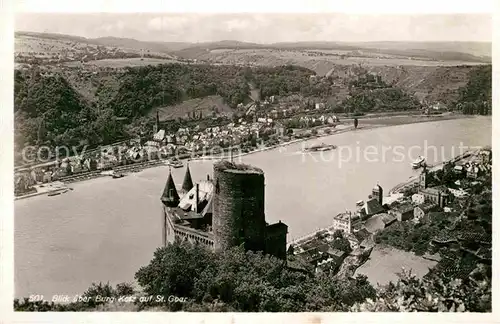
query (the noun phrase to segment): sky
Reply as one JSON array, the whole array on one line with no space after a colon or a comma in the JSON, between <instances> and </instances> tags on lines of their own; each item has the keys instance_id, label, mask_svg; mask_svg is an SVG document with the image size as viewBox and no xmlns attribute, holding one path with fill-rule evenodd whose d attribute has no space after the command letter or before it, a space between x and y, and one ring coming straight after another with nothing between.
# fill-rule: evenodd
<instances>
[{"instance_id":1,"label":"sky","mask_svg":"<svg viewBox=\"0 0 500 324\"><path fill-rule=\"evenodd\" d=\"M19 31L30 31L60 33L87 37L91 38L107 36L130 38L146 41L187 42L200 42L224 40L235 40L260 43L308 41L492 41L492 19L490 14L448 14L420 15L398 14L386 15L333 13L321 14L306 14L290 13L286 14L240 13L232 14L188 13L178 14L164 13L94 13L78 14L56 13L18 13L15 17L15 29Z\"/></svg>"},{"instance_id":2,"label":"sky","mask_svg":"<svg viewBox=\"0 0 500 324\"><path fill-rule=\"evenodd\" d=\"M101 0L70 1L64 0L16 0L14 5L15 19L15 30L60 33L93 38L107 36L131 38L147 41L202 42L225 40L235 40L262 43L306 41L492 41L492 12L499 7L494 0L420 0L416 1L388 0L268 0L237 1L233 0L143 0L139 1Z\"/></svg>"}]
</instances>

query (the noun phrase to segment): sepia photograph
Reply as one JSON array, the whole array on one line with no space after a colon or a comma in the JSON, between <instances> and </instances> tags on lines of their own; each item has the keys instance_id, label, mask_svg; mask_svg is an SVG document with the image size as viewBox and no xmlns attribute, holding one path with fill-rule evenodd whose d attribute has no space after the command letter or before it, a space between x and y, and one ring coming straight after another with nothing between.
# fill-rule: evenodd
<instances>
[{"instance_id":1,"label":"sepia photograph","mask_svg":"<svg viewBox=\"0 0 500 324\"><path fill-rule=\"evenodd\" d=\"M22 11L14 5L12 119L13 178L13 296L8 298L13 312L206 312L237 313L413 312L492 313L493 153L492 61L493 17L491 12L432 13L272 12L66 12L59 10Z\"/></svg>"}]
</instances>

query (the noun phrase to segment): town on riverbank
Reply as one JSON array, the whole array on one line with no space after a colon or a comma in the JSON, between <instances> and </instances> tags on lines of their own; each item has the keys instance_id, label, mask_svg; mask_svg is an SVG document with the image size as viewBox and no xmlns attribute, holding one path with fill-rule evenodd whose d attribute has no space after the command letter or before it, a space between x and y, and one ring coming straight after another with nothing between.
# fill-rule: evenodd
<instances>
[{"instance_id":1,"label":"town on riverbank","mask_svg":"<svg viewBox=\"0 0 500 324\"><path fill-rule=\"evenodd\" d=\"M371 283L384 285L397 279L397 274L403 268L412 269L414 274L421 277L437 272L445 272L464 278L476 269L478 264L490 265L492 252L491 233L491 210L482 210L487 215L480 215L471 208L479 201L486 208L488 194L491 209L491 188L492 152L489 146L472 151L468 151L463 154L430 169L424 166L420 174L395 187L385 197L383 188L377 184L365 200L358 201L353 211L347 211L333 217L332 225L288 243L289 266L303 271L332 272L339 278L354 278L355 274L366 274ZM463 257L456 258L456 251L464 253ZM472 225L468 229L465 224Z\"/></svg>"},{"instance_id":2,"label":"town on riverbank","mask_svg":"<svg viewBox=\"0 0 500 324\"><path fill-rule=\"evenodd\" d=\"M348 117L340 119L337 115L302 116L295 119L295 128L285 127L283 123L269 118L259 118L252 122L241 120L237 123L231 123L221 126L202 128L198 126L192 128L181 128L169 133L161 127L159 122L155 125L152 138L136 138L91 150L82 150L79 155L69 156L43 163L22 166L15 168L15 199L27 198L43 194L64 192L65 184L106 176L121 177L129 173L138 172L147 168L165 165L176 167L183 167L183 160L214 159L231 156L235 158L254 153L269 150L307 140L343 133L347 131L405 124L445 120L470 117L459 114L448 113L430 114L372 114L359 119L360 126L354 127L354 120L359 118Z\"/></svg>"}]
</instances>

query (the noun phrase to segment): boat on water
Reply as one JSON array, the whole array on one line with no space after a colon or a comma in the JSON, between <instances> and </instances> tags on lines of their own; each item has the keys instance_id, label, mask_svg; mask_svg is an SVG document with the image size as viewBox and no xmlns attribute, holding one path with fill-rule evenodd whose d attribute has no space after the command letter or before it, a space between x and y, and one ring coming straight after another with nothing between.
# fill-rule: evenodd
<instances>
[{"instance_id":1,"label":"boat on water","mask_svg":"<svg viewBox=\"0 0 500 324\"><path fill-rule=\"evenodd\" d=\"M120 178L124 177L125 175L121 173L117 173L119 174L113 174L112 177L113 179Z\"/></svg>"},{"instance_id":2,"label":"boat on water","mask_svg":"<svg viewBox=\"0 0 500 324\"><path fill-rule=\"evenodd\" d=\"M425 165L425 158L423 156L419 156L416 160L412 162L412 167L415 169L419 168Z\"/></svg>"},{"instance_id":3,"label":"boat on water","mask_svg":"<svg viewBox=\"0 0 500 324\"><path fill-rule=\"evenodd\" d=\"M338 148L336 147L338 146L329 144L321 143L322 144L313 145L309 147L304 149L304 152L314 152L327 151L332 150Z\"/></svg>"},{"instance_id":4,"label":"boat on water","mask_svg":"<svg viewBox=\"0 0 500 324\"><path fill-rule=\"evenodd\" d=\"M172 167L177 168L183 167L183 163L180 160L176 159L170 159L172 160L167 160L165 164L168 166Z\"/></svg>"},{"instance_id":5,"label":"boat on water","mask_svg":"<svg viewBox=\"0 0 500 324\"><path fill-rule=\"evenodd\" d=\"M47 196L54 196L59 195L62 193L60 192L51 192L47 194L49 195Z\"/></svg>"}]
</instances>

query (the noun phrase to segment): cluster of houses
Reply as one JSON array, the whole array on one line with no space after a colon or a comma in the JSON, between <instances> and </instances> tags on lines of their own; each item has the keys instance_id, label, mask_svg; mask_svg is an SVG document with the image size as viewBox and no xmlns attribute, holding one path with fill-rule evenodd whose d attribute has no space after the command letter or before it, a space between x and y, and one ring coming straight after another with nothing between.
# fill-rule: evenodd
<instances>
[{"instance_id":1,"label":"cluster of houses","mask_svg":"<svg viewBox=\"0 0 500 324\"><path fill-rule=\"evenodd\" d=\"M91 154L87 153L83 156L67 158L16 170L15 186L16 192L21 193L29 191L32 185L39 183L46 183L58 180L67 176L97 170L107 170L119 165L155 159L161 156L167 156L187 154L194 152L201 152L215 147L222 148L233 146L252 146L261 141L273 140L277 143L290 140L284 125L276 120L298 109L298 105L288 105L286 109L274 110L260 117L255 113L252 123L241 118L235 123L202 129L198 126L191 128L180 128L175 132L167 133L164 129L160 129L158 117L154 129L154 134L152 139L142 144L140 140L135 139L125 142L116 143L102 148L97 152ZM324 116L316 117L304 116L297 119L302 126L313 126L317 124L335 124L338 120L337 116ZM263 105L277 104L275 97L271 96L264 101ZM251 102L249 109L255 106L256 102ZM323 108L322 104L317 104L317 108ZM279 105L287 105L284 101Z\"/></svg>"},{"instance_id":2,"label":"cluster of houses","mask_svg":"<svg viewBox=\"0 0 500 324\"><path fill-rule=\"evenodd\" d=\"M118 143L100 148L101 149L86 152L79 156L67 157L29 167L22 167L15 170L14 184L16 194L24 194L29 192L34 185L48 183L54 181L62 180L66 177L99 170L108 170L116 166L143 161L151 158L152 155L147 146L140 144L140 140L136 139L130 141Z\"/></svg>"},{"instance_id":3,"label":"cluster of houses","mask_svg":"<svg viewBox=\"0 0 500 324\"><path fill-rule=\"evenodd\" d=\"M265 137L269 137L282 138L285 134L285 128L281 123L277 122L270 118L259 118L253 122L246 122L241 119L236 123L232 123L222 126L209 127L201 131L198 125L194 129L184 128L179 128L176 132L168 133L163 129L160 129L155 132L151 141L146 142L146 146L159 148L163 147L174 148L181 146L188 151L192 152L196 152L216 147L228 147L234 145L241 145L253 138L257 139Z\"/></svg>"},{"instance_id":4,"label":"cluster of houses","mask_svg":"<svg viewBox=\"0 0 500 324\"><path fill-rule=\"evenodd\" d=\"M397 222L412 222L416 223L429 221L432 217L432 212L451 212L449 205L453 199L461 199L468 196L467 191L462 188L449 188L443 185L429 187L430 173L424 166L418 180L418 191L412 195L407 197L400 195L394 199L394 197L384 197L382 187L377 184L372 190L366 201L357 201L354 212L347 211L334 216L332 226L320 232L315 236L301 242L297 242L296 255L303 257L305 261L313 265L319 271L326 268L334 270L338 269L347 253L334 249L330 244L336 231L342 231L344 236L348 240L352 250L366 250L375 244L373 238L376 233ZM479 151L458 167L450 165L446 166L457 173L457 178L475 180L485 172L491 172L491 150L485 149ZM460 180L456 180L459 185Z\"/></svg>"}]
</instances>

